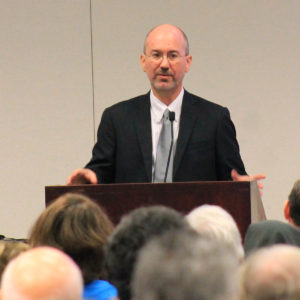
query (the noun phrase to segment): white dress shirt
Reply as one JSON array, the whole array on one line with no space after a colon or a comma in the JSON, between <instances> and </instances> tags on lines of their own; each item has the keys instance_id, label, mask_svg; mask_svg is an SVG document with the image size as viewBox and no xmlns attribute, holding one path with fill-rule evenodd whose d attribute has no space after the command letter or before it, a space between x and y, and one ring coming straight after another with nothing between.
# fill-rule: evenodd
<instances>
[{"instance_id":1,"label":"white dress shirt","mask_svg":"<svg viewBox=\"0 0 300 300\"><path fill-rule=\"evenodd\" d=\"M181 91L175 100L168 106L163 103L156 97L154 95L151 89L150 94L150 105L151 119L152 141L152 177L153 179L154 168L156 157L157 147L161 129L163 122L162 120L164 111L167 109L171 111L175 112L175 119L173 123L174 137L174 152L176 148L177 137L178 139L179 126L181 110L183 97L184 93L183 87Z\"/></svg>"}]
</instances>

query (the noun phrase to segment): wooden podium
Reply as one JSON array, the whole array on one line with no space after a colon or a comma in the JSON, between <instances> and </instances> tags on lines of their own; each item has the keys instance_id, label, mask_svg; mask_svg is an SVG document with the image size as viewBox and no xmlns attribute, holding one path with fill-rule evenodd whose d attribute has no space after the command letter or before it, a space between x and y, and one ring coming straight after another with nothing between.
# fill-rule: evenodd
<instances>
[{"instance_id":1,"label":"wooden podium","mask_svg":"<svg viewBox=\"0 0 300 300\"><path fill-rule=\"evenodd\" d=\"M265 219L265 214L257 185L255 181L249 182L217 181L218 182L193 182L171 183L150 183L116 184L86 185L58 186L45 186L46 202L47 206L54 200L61 195L68 192L84 194L91 198L105 209L107 213L116 225L119 221L121 216L138 207L154 205L164 205L175 209L185 214L189 212L194 208L202 204L213 204L221 206L229 212L236 221L238 225L243 238L250 223Z\"/></svg>"}]
</instances>

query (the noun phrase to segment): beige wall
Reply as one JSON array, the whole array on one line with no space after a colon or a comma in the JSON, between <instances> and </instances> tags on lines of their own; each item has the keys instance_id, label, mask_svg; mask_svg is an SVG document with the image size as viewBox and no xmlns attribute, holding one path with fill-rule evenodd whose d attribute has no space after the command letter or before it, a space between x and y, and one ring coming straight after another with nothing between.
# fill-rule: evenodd
<instances>
[{"instance_id":1,"label":"beige wall","mask_svg":"<svg viewBox=\"0 0 300 300\"><path fill-rule=\"evenodd\" d=\"M44 185L64 184L67 176L75 168L84 165L89 159L94 140L93 105L95 109L95 126L97 126L104 108L121 100L143 93L150 88L139 64L139 59L145 34L151 27L161 23L172 23L181 27L189 37L193 62L191 70L185 79L185 87L190 91L229 108L236 127L242 155L249 173L265 172L269 178L265 181L263 200L268 218L282 219L282 206L294 181L300 177L299 134L300 123L299 112L300 47L299 38L300 2L289 0L235 0L219 1L215 0L157 1L134 0L124 1L91 0L92 19L90 16L90 0L0 0L0 32L1 36L0 53L0 89L1 111L0 127L2 140L0 151L2 171L0 177L2 194L0 198L0 234L16 237L25 237L31 225L44 206ZM93 98L91 44L91 32L93 37L95 104ZM90 26L92 20L92 32Z\"/></svg>"},{"instance_id":2,"label":"beige wall","mask_svg":"<svg viewBox=\"0 0 300 300\"><path fill-rule=\"evenodd\" d=\"M7 236L24 237L34 220L44 207L44 185L63 184L73 168L82 165L88 159L93 142L93 110L91 76L90 10L88 1L58 0L0 0L0 66L1 77L0 82L1 116L0 121L1 143L0 154L2 171L0 175L1 190L0 205L0 233Z\"/></svg>"}]
</instances>

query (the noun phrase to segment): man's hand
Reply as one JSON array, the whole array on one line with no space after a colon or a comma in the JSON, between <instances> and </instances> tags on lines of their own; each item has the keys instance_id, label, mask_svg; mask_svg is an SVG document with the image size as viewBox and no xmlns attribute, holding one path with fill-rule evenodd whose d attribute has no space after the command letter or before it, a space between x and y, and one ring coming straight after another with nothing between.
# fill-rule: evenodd
<instances>
[{"instance_id":1,"label":"man's hand","mask_svg":"<svg viewBox=\"0 0 300 300\"><path fill-rule=\"evenodd\" d=\"M231 172L231 176L234 182L235 181L251 181L255 180L256 181L265 179L267 177L263 174L249 175L240 175L237 171L233 169ZM260 193L262 194L263 184L261 182L257 182L258 188L260 189Z\"/></svg>"},{"instance_id":2,"label":"man's hand","mask_svg":"<svg viewBox=\"0 0 300 300\"><path fill-rule=\"evenodd\" d=\"M76 169L70 176L67 180L67 185L86 184L96 184L98 183L96 173L89 169Z\"/></svg>"}]
</instances>

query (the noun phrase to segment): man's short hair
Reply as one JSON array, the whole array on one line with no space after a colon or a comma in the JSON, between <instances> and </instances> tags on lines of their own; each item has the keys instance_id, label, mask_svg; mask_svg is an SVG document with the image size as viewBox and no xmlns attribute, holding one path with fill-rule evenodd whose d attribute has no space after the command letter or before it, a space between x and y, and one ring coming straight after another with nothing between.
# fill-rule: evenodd
<instances>
[{"instance_id":1,"label":"man's short hair","mask_svg":"<svg viewBox=\"0 0 300 300\"><path fill-rule=\"evenodd\" d=\"M237 277L238 263L231 250L218 241L207 237L202 237L195 233L191 234L186 231L177 231L168 233L152 240L141 250L134 274L132 287L134 300L180 300L184 299L195 300L233 300L237 295Z\"/></svg>"},{"instance_id":2,"label":"man's short hair","mask_svg":"<svg viewBox=\"0 0 300 300\"><path fill-rule=\"evenodd\" d=\"M206 235L210 237L214 238L222 242L231 247L236 256L239 261L242 261L244 257L244 250L242 244L242 240L240 232L236 223L232 216L225 210L219 206L215 205L209 205L205 204L193 209L190 213L185 216L188 222L196 231L202 235Z\"/></svg>"},{"instance_id":3,"label":"man's short hair","mask_svg":"<svg viewBox=\"0 0 300 300\"><path fill-rule=\"evenodd\" d=\"M127 300L131 299L130 290L130 285L133 269L137 258L138 252L145 243L154 236L157 236L172 229L190 228L186 221L184 219L183 215L170 208L159 206L148 207L138 208L122 218L120 222L113 233L108 239L106 247L106 264L109 280L118 290L118 294L121 300Z\"/></svg>"},{"instance_id":4,"label":"man's short hair","mask_svg":"<svg viewBox=\"0 0 300 300\"><path fill-rule=\"evenodd\" d=\"M287 299L292 300L300 299L300 250L298 247L290 245L274 245L274 246L263 248L256 251L247 258L243 266L241 273L241 278L240 299L247 300L271 300L269 299L283 300Z\"/></svg>"},{"instance_id":5,"label":"man's short hair","mask_svg":"<svg viewBox=\"0 0 300 300\"><path fill-rule=\"evenodd\" d=\"M290 216L296 226L300 226L300 179L295 182L293 187L291 191L288 199L289 199L290 212Z\"/></svg>"}]
</instances>

